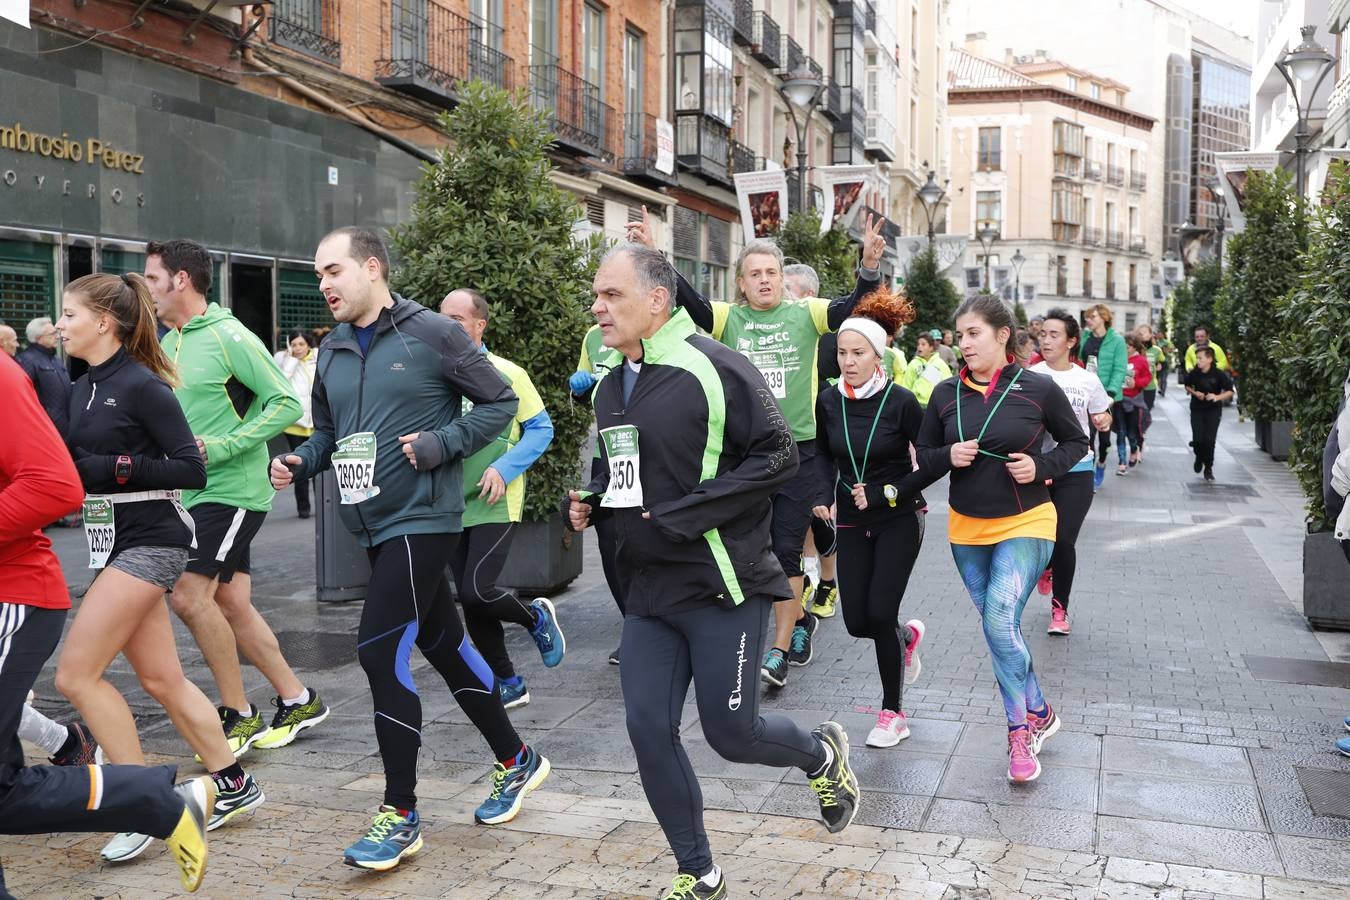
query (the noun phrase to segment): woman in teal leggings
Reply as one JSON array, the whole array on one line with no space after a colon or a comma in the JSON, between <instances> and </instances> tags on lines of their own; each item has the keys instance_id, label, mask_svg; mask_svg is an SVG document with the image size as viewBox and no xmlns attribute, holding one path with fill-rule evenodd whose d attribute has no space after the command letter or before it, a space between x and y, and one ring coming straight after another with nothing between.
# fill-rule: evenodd
<instances>
[{"instance_id":1,"label":"woman in teal leggings","mask_svg":"<svg viewBox=\"0 0 1350 900\"><path fill-rule=\"evenodd\" d=\"M1020 626L1022 611L1053 551L1057 517L1045 481L1064 475L1088 450L1088 441L1062 389L1048 376L1020 368L1009 345L1015 330L1009 310L996 296L978 296L964 302L956 313L956 330L965 365L956 376L934 387L919 437L921 467L935 473L950 471L948 534L957 567L979 613L1007 714L1010 781L1034 781L1042 771L1037 757L1042 743L1058 729L1059 721L1042 694ZM1047 432L1057 443L1051 450L1040 452Z\"/></svg>"}]
</instances>

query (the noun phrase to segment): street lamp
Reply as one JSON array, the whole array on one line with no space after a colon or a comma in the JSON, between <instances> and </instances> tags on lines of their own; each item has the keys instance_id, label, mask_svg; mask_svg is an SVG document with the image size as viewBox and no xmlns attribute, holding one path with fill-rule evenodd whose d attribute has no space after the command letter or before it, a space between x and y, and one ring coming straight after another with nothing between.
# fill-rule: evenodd
<instances>
[{"instance_id":1,"label":"street lamp","mask_svg":"<svg viewBox=\"0 0 1350 900\"><path fill-rule=\"evenodd\" d=\"M822 79L803 63L793 70L779 87L779 93L787 103L797 134L798 202L800 211L806 211L808 192L806 174L807 168L806 132L812 112L817 105L824 85Z\"/></svg>"},{"instance_id":2,"label":"street lamp","mask_svg":"<svg viewBox=\"0 0 1350 900\"><path fill-rule=\"evenodd\" d=\"M993 242L998 238L999 233L993 226L993 222L987 220L975 235L984 250L984 262L985 292L992 292L992 284L990 280L990 255Z\"/></svg>"},{"instance_id":3,"label":"street lamp","mask_svg":"<svg viewBox=\"0 0 1350 900\"><path fill-rule=\"evenodd\" d=\"M935 172L929 168L926 183L918 190L918 196L923 204L927 219L927 235L930 248L934 241L934 218L937 208L945 197L949 180L945 180L941 186L937 185ZM923 164L926 169L930 164L925 160Z\"/></svg>"},{"instance_id":4,"label":"street lamp","mask_svg":"<svg viewBox=\"0 0 1350 900\"><path fill-rule=\"evenodd\" d=\"M1020 273L1022 266L1025 262L1026 258L1018 248L1010 259L1015 271L1015 287L1014 306L1021 303L1020 284Z\"/></svg>"},{"instance_id":5,"label":"street lamp","mask_svg":"<svg viewBox=\"0 0 1350 900\"><path fill-rule=\"evenodd\" d=\"M1217 176L1210 176L1206 182L1206 186L1213 198L1217 206L1215 230L1216 234L1216 258L1220 274L1222 274L1223 264L1224 238L1227 214L1227 210L1222 179Z\"/></svg>"},{"instance_id":6,"label":"street lamp","mask_svg":"<svg viewBox=\"0 0 1350 900\"><path fill-rule=\"evenodd\" d=\"M1303 41L1295 48L1286 52L1275 64L1289 86L1295 105L1297 115L1296 138L1296 172L1298 196L1303 199L1306 186L1306 165L1309 138L1308 121L1316 94L1325 79L1335 65L1335 58L1314 40L1316 25L1306 25L1301 28ZM1300 92L1297 85L1312 89L1306 91L1306 103L1300 102Z\"/></svg>"}]
</instances>

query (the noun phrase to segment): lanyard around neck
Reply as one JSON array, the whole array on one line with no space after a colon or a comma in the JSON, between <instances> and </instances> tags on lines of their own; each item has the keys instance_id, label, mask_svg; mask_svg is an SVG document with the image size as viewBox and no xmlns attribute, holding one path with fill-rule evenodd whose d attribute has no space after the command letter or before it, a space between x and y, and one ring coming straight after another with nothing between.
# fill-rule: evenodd
<instances>
[{"instance_id":1,"label":"lanyard around neck","mask_svg":"<svg viewBox=\"0 0 1350 900\"><path fill-rule=\"evenodd\" d=\"M887 386L881 397L866 443L861 468L858 466L857 459L852 449L847 416L847 398L841 399L842 407L843 429L846 446L856 479L854 484L864 484L863 476L865 472L871 444L876 430L878 426L881 413L890 390L894 384L892 380Z\"/></svg>"},{"instance_id":2,"label":"lanyard around neck","mask_svg":"<svg viewBox=\"0 0 1350 900\"><path fill-rule=\"evenodd\" d=\"M1013 387L1017 382L1023 371L1019 366L1014 375L987 416L983 425L976 438L977 442L981 440L994 416ZM958 377L957 382L958 395L956 405L956 419L958 442L964 442L964 437L961 416L961 399L959 395L962 379ZM982 454L1006 461L1011 461L1011 457L1006 456L979 448L977 452Z\"/></svg>"}]
</instances>

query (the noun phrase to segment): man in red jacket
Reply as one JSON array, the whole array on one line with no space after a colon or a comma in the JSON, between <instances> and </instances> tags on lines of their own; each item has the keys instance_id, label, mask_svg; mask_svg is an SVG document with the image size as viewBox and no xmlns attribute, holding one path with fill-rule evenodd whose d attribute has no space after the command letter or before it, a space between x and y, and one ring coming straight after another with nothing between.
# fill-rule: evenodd
<instances>
[{"instance_id":1,"label":"man in red jacket","mask_svg":"<svg viewBox=\"0 0 1350 900\"><path fill-rule=\"evenodd\" d=\"M200 884L207 858L206 827L215 795L210 778L197 778L174 789L175 766L26 767L17 732L27 694L59 641L70 601L61 567L40 527L80 508L85 495L69 453L19 365L7 356L0 355L0 396L5 397L9 426L0 433L0 584L5 586L0 598L0 834L64 832L145 832L166 840L180 868L185 889L195 891ZM11 900L0 869L0 900Z\"/></svg>"}]
</instances>

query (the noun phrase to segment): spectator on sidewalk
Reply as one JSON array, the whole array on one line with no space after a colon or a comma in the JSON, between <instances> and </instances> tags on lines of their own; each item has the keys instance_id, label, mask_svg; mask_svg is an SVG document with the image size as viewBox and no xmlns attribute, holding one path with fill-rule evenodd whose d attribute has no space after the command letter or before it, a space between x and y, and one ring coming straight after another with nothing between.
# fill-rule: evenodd
<instances>
[{"instance_id":1,"label":"spectator on sidewalk","mask_svg":"<svg viewBox=\"0 0 1350 900\"><path fill-rule=\"evenodd\" d=\"M283 435L289 447L292 451L302 444L314 433L311 402L311 395L316 374L318 340L309 332L302 329L293 329L288 333L286 349L277 351L274 355L274 360L291 385L302 407L301 418L284 430ZM310 479L298 479L293 482L298 518L308 519L311 513L310 494Z\"/></svg>"},{"instance_id":2,"label":"spectator on sidewalk","mask_svg":"<svg viewBox=\"0 0 1350 900\"><path fill-rule=\"evenodd\" d=\"M10 326L0 323L0 350L10 357L14 357L18 351L18 341L16 332Z\"/></svg>"},{"instance_id":3,"label":"spectator on sidewalk","mask_svg":"<svg viewBox=\"0 0 1350 900\"><path fill-rule=\"evenodd\" d=\"M71 381L68 370L56 353L59 341L56 329L50 317L39 317L29 322L26 328L28 346L14 357L33 385L40 403L60 434L64 437L68 430Z\"/></svg>"}]
</instances>

